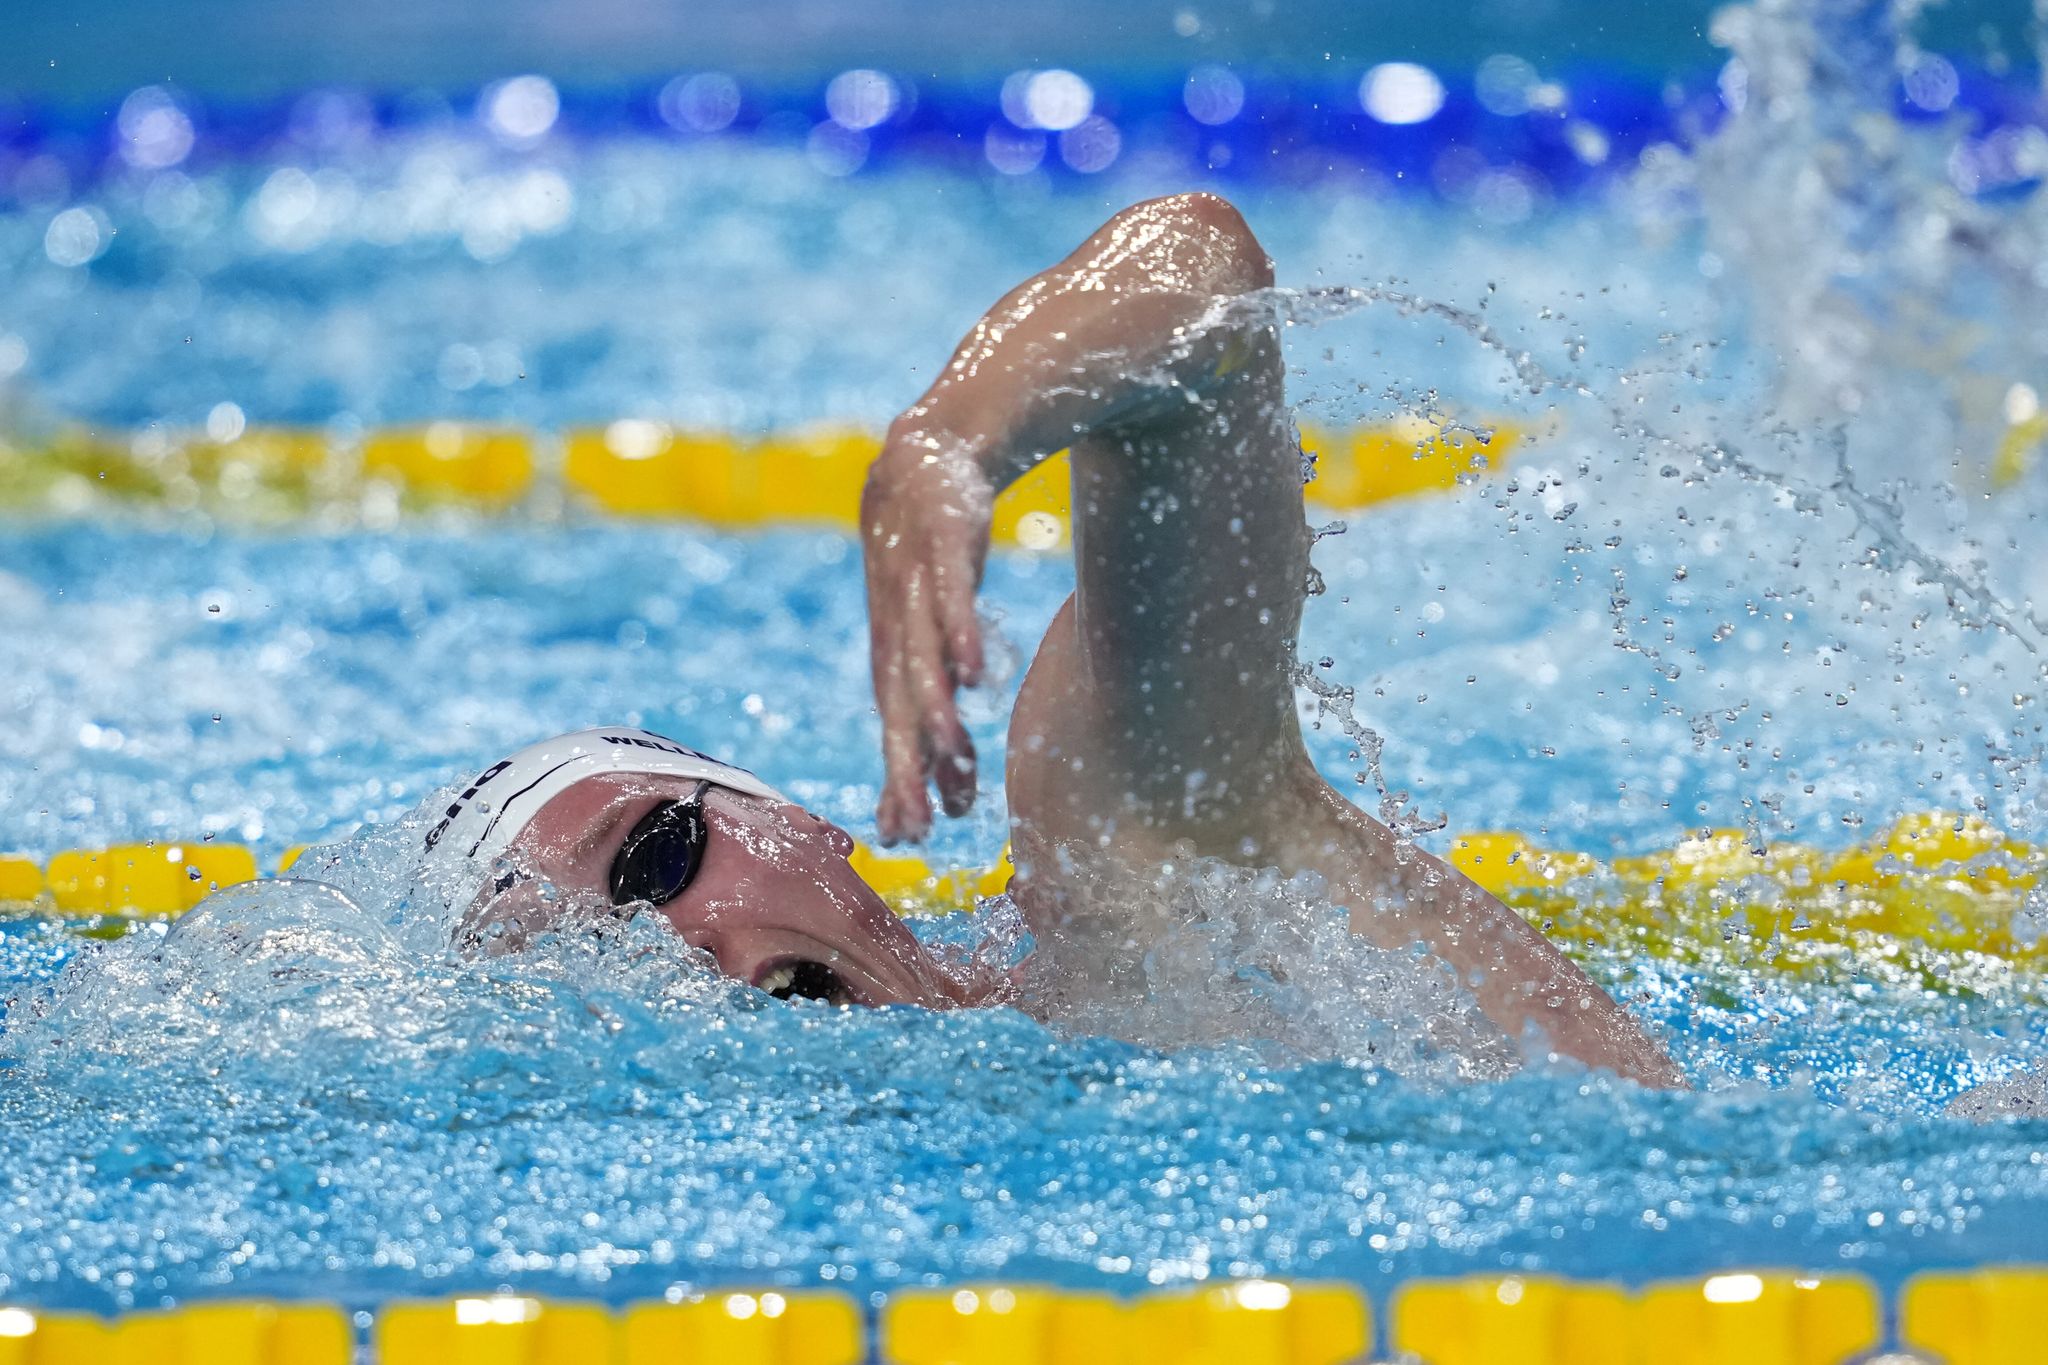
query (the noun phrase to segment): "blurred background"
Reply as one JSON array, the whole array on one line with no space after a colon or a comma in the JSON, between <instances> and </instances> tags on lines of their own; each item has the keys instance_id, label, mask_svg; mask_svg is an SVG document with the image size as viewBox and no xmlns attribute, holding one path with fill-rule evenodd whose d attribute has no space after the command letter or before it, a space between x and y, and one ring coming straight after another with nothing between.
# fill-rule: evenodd
<instances>
[{"instance_id":1,"label":"blurred background","mask_svg":"<svg viewBox=\"0 0 2048 1365\"><path fill-rule=\"evenodd\" d=\"M1696 76L1723 60L1707 37L1714 5L1703 0L1634 0L1594 5L1578 0L1228 0L929 4L916 0L768 0L764 3L514 0L489 5L463 0L325 6L240 0L187 0L173 5L120 0L84 7L47 0L17 0L0 66L0 87L27 99L100 109L137 86L166 81L206 98L266 99L317 85L339 84L390 93L419 88L451 91L535 69L578 91L629 88L690 68L717 67L790 82L850 66L880 66L945 83L969 84L1025 67L1099 64L1128 73L1170 76L1203 59L1300 75L1400 58L1463 71L1495 52L1513 52L1544 70L1624 69L1652 77ZM2031 61L2026 0L1959 0L1931 8L1923 33L1928 45L1990 64Z\"/></svg>"}]
</instances>

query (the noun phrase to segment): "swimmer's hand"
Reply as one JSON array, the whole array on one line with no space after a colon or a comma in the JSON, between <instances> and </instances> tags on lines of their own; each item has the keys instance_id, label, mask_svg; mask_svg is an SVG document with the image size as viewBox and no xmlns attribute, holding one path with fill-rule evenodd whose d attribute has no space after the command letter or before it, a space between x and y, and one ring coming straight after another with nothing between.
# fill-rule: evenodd
<instances>
[{"instance_id":1,"label":"swimmer's hand","mask_svg":"<svg viewBox=\"0 0 2048 1365\"><path fill-rule=\"evenodd\" d=\"M985 660L975 604L987 554L994 487L970 442L897 423L868 474L861 511L874 689L883 729L885 777L877 814L879 834L885 844L921 840L933 821L926 783L936 784L946 814L960 816L972 806L977 784L976 752L956 709L955 690L980 684Z\"/></svg>"}]
</instances>

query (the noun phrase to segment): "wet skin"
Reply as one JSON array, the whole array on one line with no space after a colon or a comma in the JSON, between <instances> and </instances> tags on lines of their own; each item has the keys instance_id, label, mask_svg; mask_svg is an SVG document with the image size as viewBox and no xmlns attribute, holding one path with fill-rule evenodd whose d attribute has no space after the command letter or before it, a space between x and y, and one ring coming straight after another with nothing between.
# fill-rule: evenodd
<instances>
[{"instance_id":1,"label":"wet skin","mask_svg":"<svg viewBox=\"0 0 2048 1365\"><path fill-rule=\"evenodd\" d=\"M935 1009L970 1003L968 988L949 975L848 863L855 842L846 831L796 805L755 797L687 778L632 774L608 774L587 778L550 800L526 826L507 852L533 875L486 899L472 919L517 925L537 922L548 914L540 889L546 883L586 903L609 901L608 875L620 847L641 818L660 802L686 800L702 787L707 835L701 860L684 891L666 904L636 911L662 915L690 945L713 956L721 973L786 996L793 994L859 1005L913 1004Z\"/></svg>"},{"instance_id":2,"label":"wet skin","mask_svg":"<svg viewBox=\"0 0 2048 1365\"><path fill-rule=\"evenodd\" d=\"M1558 1051L1655 1086L1683 1084L1679 1070L1633 1020L1535 929L1477 885L1352 806L1314 771L1300 733L1290 668L1308 561L1298 444L1284 397L1284 361L1269 308L1233 308L1272 285L1272 265L1235 208L1211 196L1183 194L1120 212L1066 260L1013 290L971 331L928 392L892 424L864 489L861 518L875 688L886 770L876 821L884 842L922 839L932 824L931 788L949 815L965 814L978 793L976 761L954 694L981 682L985 663L975 607L996 493L1059 449L1071 450L1077 588L1034 659L1011 719L1007 785L1018 874L1010 889L1034 934L1058 934L1075 912L1062 854L1100 850L1140 866L1191 853L1321 875L1350 909L1352 931L1390 949L1420 942L1471 986L1479 1007L1511 1038L1542 1034ZM959 1004L998 996L952 980L851 869L847 834L797 807L716 791L704 807L711 834L702 872L661 914L732 976L775 990L860 1003ZM555 799L513 845L550 881L608 900L607 872L628 831L658 801L690 796L692 780L593 777ZM1144 925L1128 924L1125 948L1142 954Z\"/></svg>"},{"instance_id":3,"label":"wet skin","mask_svg":"<svg viewBox=\"0 0 2048 1365\"><path fill-rule=\"evenodd\" d=\"M1681 1071L1629 1015L1533 927L1474 882L1355 807L1316 773L1301 734L1291 667L1309 563L1299 446L1287 405L1269 259L1236 209L1216 197L1194 193L1146 202L1119 213L1065 260L1011 291L973 329L923 396L892 423L863 492L862 527L873 667L886 773L876 818L884 842L922 839L932 825L931 789L948 815L964 815L978 795L976 757L954 696L981 681L985 664L975 608L996 494L1059 449L1070 451L1076 590L1047 633L1012 709L1006 783L1016 875L1009 889L1031 931L1045 942L1090 918L1140 955L1152 927L1134 922L1113 897L1085 896L1069 871L1097 849L1139 868L1192 854L1323 877L1359 935L1389 950L1420 943L1468 984L1480 1009L1510 1038L1542 1037L1553 1050L1654 1086L1683 1085Z\"/></svg>"}]
</instances>

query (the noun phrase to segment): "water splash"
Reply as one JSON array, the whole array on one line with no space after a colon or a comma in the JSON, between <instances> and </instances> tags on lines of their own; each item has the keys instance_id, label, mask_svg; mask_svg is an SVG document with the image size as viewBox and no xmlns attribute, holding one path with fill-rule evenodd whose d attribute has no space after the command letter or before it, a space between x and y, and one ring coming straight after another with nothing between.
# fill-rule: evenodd
<instances>
[{"instance_id":1,"label":"water splash","mask_svg":"<svg viewBox=\"0 0 2048 1365\"><path fill-rule=\"evenodd\" d=\"M734 1007L748 996L655 916L629 922L564 899L552 924L485 954L461 951L457 931L464 917L416 863L420 834L447 794L437 792L404 821L365 830L344 844L306 852L290 878L247 883L220 891L170 925L148 925L77 955L58 976L13 1001L0 1041L0 1059L18 1078L62 1076L69 1086L124 1091L190 1076L247 1076L253 1066L272 1066L316 1087L393 1065L471 1067L478 1057L584 1048L620 1030L654 1028L678 1010Z\"/></svg>"},{"instance_id":2,"label":"water splash","mask_svg":"<svg viewBox=\"0 0 2048 1365\"><path fill-rule=\"evenodd\" d=\"M2001 816L2024 827L2037 816L2029 791L2044 752L2023 700L2048 679L2048 630L2028 603L2014 601L1996 585L1985 543L1969 533L1956 488L1861 472L1852 452L1849 420L1801 428L1788 423L1780 407L1758 411L1724 398L1705 414L1684 415L1687 393L1696 409L1709 374L1700 361L1713 347L1693 342L1682 362L1633 366L1605 381L1583 370L1555 373L1478 312L1385 286L1342 286L1300 291L1277 289L1215 310L1214 323L1242 324L1252 316L1278 316L1287 327L1325 327L1376 306L1447 325L1502 360L1520 394L1589 413L1588 431L1608 430L1618 442L1579 456L1577 474L1610 482L1605 504L1640 518L1670 511L1690 533L1680 548L1708 549L1722 537L1706 529L1718 521L1748 542L1778 545L1796 575L1765 592L1800 596L1813 607L1860 621L1874 615L1911 619L1910 631L1922 630L1925 615L1911 610L1922 587L1939 592L1943 614L1960 640L1991 633L2015 647L2005 654L1973 647L1973 672L1987 682L2009 680L2015 710L1996 746L2006 800ZM1623 557L1610 553L1607 608L1616 647L1643 659L1666 685L1698 666L1699 645L1674 636L1668 614L1662 641L1639 631L1670 598L1664 588L1647 605L1636 603ZM1357 694L1296 663L1295 681L1316 696L1318 715L1334 711L1367 764L1360 777L1381 794L1383 819L1411 833L1432 826L1405 812L1405 794L1390 793L1383 771L1383 739L1348 712ZM1660 508L1658 499L1640 497L1653 476L1720 493L1704 508ZM1661 708L1709 737L1718 722L1661 696ZM1828 556L1816 554L1805 520L1841 522ZM1729 483L1753 485L1765 500L1746 506L1729 492ZM1565 556L1589 552L1584 540L1568 532L1559 548ZM1566 523L1583 500L1564 503L1551 518ZM1667 402L1673 419L1656 422L1644 412ZM1419 411L1442 422L1431 395ZM1867 585L1873 570L1889 579L1880 589ZM1756 809L1745 799L1746 820L1756 826ZM1662 339L1665 350L1680 351L1674 335ZM1605 541L1608 552L1622 547L1618 534Z\"/></svg>"},{"instance_id":3,"label":"water splash","mask_svg":"<svg viewBox=\"0 0 2048 1365\"><path fill-rule=\"evenodd\" d=\"M1453 971L1423 951L1379 949L1351 932L1349 909L1333 903L1321 876L1238 867L1215 859L1186 857L1143 868L1091 850L1061 848L1061 914L1057 926L1041 926L1034 951L1019 971L1019 1004L1067 1033L1120 1038L1158 1048L1244 1046L1275 1064L1344 1057L1426 1085L1505 1076L1521 1063L1516 1046L1483 1017Z\"/></svg>"},{"instance_id":4,"label":"water splash","mask_svg":"<svg viewBox=\"0 0 2048 1365\"><path fill-rule=\"evenodd\" d=\"M1774 412L1770 433L1789 467L1769 467L1725 445L1665 431L1633 412L1640 402L1633 394L1620 399L1605 396L1588 377L1553 374L1536 360L1530 350L1510 343L1477 311L1377 286L1334 286L1302 291L1275 288L1265 296L1248 296L1225 315L1235 317L1238 309L1263 311L1276 305L1285 324L1314 326L1338 320L1373 305L1388 304L1403 318L1432 317L1448 323L1508 363L1529 397L1553 393L1595 400L1613 429L1634 439L1646 460L1651 449L1686 458L1709 475L1723 471L1787 494L1798 511L1811 512L1827 502L1838 503L1854 514L1857 527L1898 563L1910 564L1945 589L1958 622L1968 627L1993 626L2033 654L2041 654L2048 626L2004 600L1971 565L1955 565L1936 550L1916 541L1905 525L1900 491L1871 492L1861 487L1850 463L1848 432L1838 423L1803 438L1782 424L1783 414ZM1796 467L1800 447L1809 443L1832 461L1826 483L1801 476ZM1638 369L1621 376L1621 387L1643 382L1649 372ZM1430 419L1440 415L1426 409L1409 415Z\"/></svg>"},{"instance_id":5,"label":"water splash","mask_svg":"<svg viewBox=\"0 0 2048 1365\"><path fill-rule=\"evenodd\" d=\"M1384 769L1385 738L1356 715L1356 688L1322 676L1318 669L1334 666L1334 660L1319 660L1315 669L1294 658L1289 667L1295 684L1316 698L1314 725L1319 728L1325 718L1332 719L1354 745L1347 758L1365 765L1353 775L1358 785L1370 785L1379 797L1378 818L1400 837L1411 838L1445 829L1450 821L1447 812L1425 813L1415 808L1409 791L1389 788Z\"/></svg>"}]
</instances>

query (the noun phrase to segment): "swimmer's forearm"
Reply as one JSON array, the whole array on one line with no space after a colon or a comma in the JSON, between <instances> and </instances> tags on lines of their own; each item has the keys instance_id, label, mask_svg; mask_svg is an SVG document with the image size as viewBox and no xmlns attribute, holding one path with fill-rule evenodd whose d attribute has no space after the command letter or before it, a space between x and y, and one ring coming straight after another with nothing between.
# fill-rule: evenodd
<instances>
[{"instance_id":1,"label":"swimmer's forearm","mask_svg":"<svg viewBox=\"0 0 2048 1365\"><path fill-rule=\"evenodd\" d=\"M1193 394L1222 368L1253 318L1221 320L1230 298L1270 285L1270 271L1218 271L1202 254L1224 249L1189 231L1189 198L1143 205L1117 217L1065 261L1019 286L989 310L956 350L940 376L891 427L890 442L970 455L998 492L1054 452L1149 406ZM1175 233L1172 250L1161 250L1159 233Z\"/></svg>"},{"instance_id":2,"label":"swimmer's forearm","mask_svg":"<svg viewBox=\"0 0 2048 1365\"><path fill-rule=\"evenodd\" d=\"M871 656L887 771L876 817L884 841L923 837L930 824L929 783L953 816L968 810L977 788L973 745L955 705L956 688L978 684L985 665L975 607L997 493L1061 448L1074 447L1082 460L1117 460L1140 448L1135 434L1171 432L1158 446L1191 475L1224 465L1231 477L1183 481L1205 485L1199 544L1244 542L1235 556L1196 556L1136 592L1115 566L1161 530L1139 490L1095 480L1096 497L1076 514L1092 530L1093 560L1083 566L1077 599L1094 603L1097 631L1123 625L1119 676L1087 703L1105 714L1151 686L1148 671L1173 674L1174 706L1151 712L1162 744L1184 755L1200 750L1212 778L1218 773L1204 715L1242 706L1245 694L1285 690L1284 649L1306 552L1295 451L1280 399L1278 348L1257 308L1230 303L1271 284L1271 265L1236 209L1213 196L1195 194L1153 201L1119 213L1065 261L1014 290L982 318L920 400L893 423L863 490L861 519L869 600ZM1195 629L1232 642L1232 648L1189 657L1180 637ZM1292 730L1285 697L1251 702ZM1211 428L1195 432L1189 414L1206 414Z\"/></svg>"},{"instance_id":3,"label":"swimmer's forearm","mask_svg":"<svg viewBox=\"0 0 2048 1365\"><path fill-rule=\"evenodd\" d=\"M1423 939L1469 982L1486 1015L1515 1038L1534 1028L1560 1052L1594 1067L1610 1068L1627 1079L1662 1088L1682 1088L1686 1082L1675 1064L1619 1004L1535 928L1483 889L1437 859L1427 859L1434 866L1427 876L1437 897L1433 925Z\"/></svg>"},{"instance_id":4,"label":"swimmer's forearm","mask_svg":"<svg viewBox=\"0 0 2048 1365\"><path fill-rule=\"evenodd\" d=\"M1182 295L1148 295L1114 301L1105 296L1065 294L1035 304L1006 301L997 309L1018 320L1011 326L986 317L955 354L941 378L891 426L891 440L969 453L998 492L1049 456L1185 379L1176 371L1194 369L1159 340L1197 325L1214 300Z\"/></svg>"},{"instance_id":5,"label":"swimmer's forearm","mask_svg":"<svg viewBox=\"0 0 2048 1365\"><path fill-rule=\"evenodd\" d=\"M1512 1037L1521 1038L1533 1027L1560 1053L1651 1086L1683 1087L1683 1074L1629 1014L1532 925L1456 869L1395 836L1311 772L1304 775L1269 851L1282 861L1321 872L1335 885L1352 893L1352 930L1379 946L1396 950L1420 942L1458 974L1488 1018Z\"/></svg>"}]
</instances>

